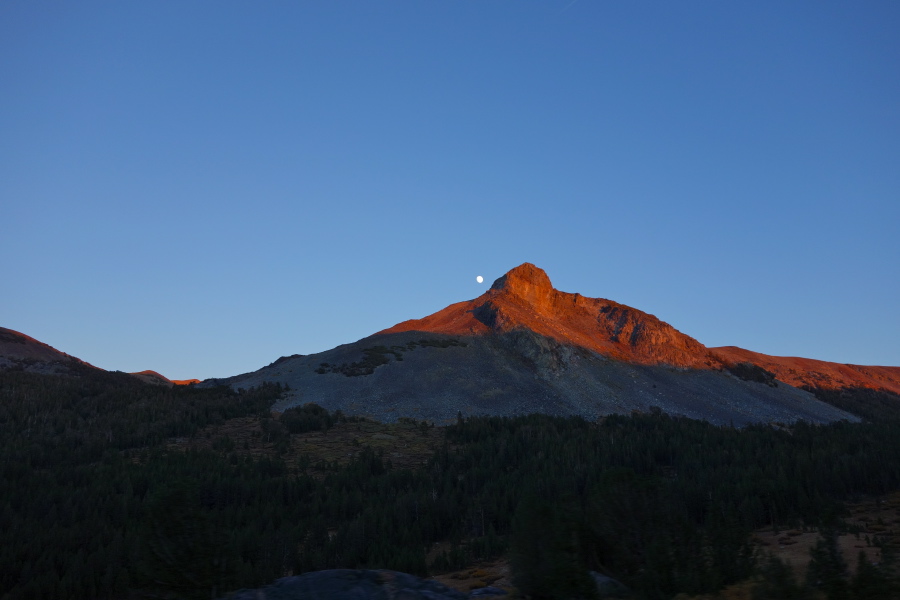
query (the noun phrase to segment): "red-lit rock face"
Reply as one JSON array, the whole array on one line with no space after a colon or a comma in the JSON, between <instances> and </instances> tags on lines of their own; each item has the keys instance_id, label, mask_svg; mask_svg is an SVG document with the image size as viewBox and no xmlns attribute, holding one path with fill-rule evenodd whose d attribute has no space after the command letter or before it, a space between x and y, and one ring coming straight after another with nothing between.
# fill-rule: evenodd
<instances>
[{"instance_id":1,"label":"red-lit rock face","mask_svg":"<svg viewBox=\"0 0 900 600\"><path fill-rule=\"evenodd\" d=\"M156 371L150 370L143 370L145 371L130 373L130 375L146 383L157 385L161 385L169 387L173 386L173 382Z\"/></svg>"},{"instance_id":2,"label":"red-lit rock face","mask_svg":"<svg viewBox=\"0 0 900 600\"><path fill-rule=\"evenodd\" d=\"M865 367L798 358L773 357L733 347L711 349L650 314L612 301L562 292L554 289L546 272L526 262L495 281L489 291L474 300L454 304L425 318L403 322L379 333L420 331L454 335L487 335L518 330L529 330L567 345L584 348L613 359L642 364L660 364L699 369L718 369L738 362L750 362L774 373L778 379L791 385L833 389L849 387L866 387L900 393L900 367Z\"/></svg>"},{"instance_id":3,"label":"red-lit rock face","mask_svg":"<svg viewBox=\"0 0 900 600\"><path fill-rule=\"evenodd\" d=\"M424 319L406 321L382 332L423 331L459 335L481 335L527 329L567 345L582 347L612 358L643 364L667 364L680 367L718 368L721 364L702 344L649 314L608 300L588 298L554 289L546 272L526 262L495 281L490 290L475 300L454 304Z\"/></svg>"},{"instance_id":4,"label":"red-lit rock face","mask_svg":"<svg viewBox=\"0 0 900 600\"><path fill-rule=\"evenodd\" d=\"M560 294L553 287L547 274L541 269L529 263L524 263L509 272L495 281L490 289L509 298L513 298L531 307L535 312L543 314L552 314L555 308L556 294Z\"/></svg>"},{"instance_id":5,"label":"red-lit rock face","mask_svg":"<svg viewBox=\"0 0 900 600\"><path fill-rule=\"evenodd\" d=\"M152 370L147 370L129 374L147 383L170 386L175 385L188 385L201 382L197 379L181 380L171 380L157 372Z\"/></svg>"},{"instance_id":6,"label":"red-lit rock face","mask_svg":"<svg viewBox=\"0 0 900 600\"><path fill-rule=\"evenodd\" d=\"M730 363L749 362L774 373L777 379L796 387L810 387L822 389L840 389L858 387L889 391L900 395L900 367L878 366L869 366L835 363L806 358L770 356L736 347L729 346L710 349L723 361Z\"/></svg>"}]
</instances>

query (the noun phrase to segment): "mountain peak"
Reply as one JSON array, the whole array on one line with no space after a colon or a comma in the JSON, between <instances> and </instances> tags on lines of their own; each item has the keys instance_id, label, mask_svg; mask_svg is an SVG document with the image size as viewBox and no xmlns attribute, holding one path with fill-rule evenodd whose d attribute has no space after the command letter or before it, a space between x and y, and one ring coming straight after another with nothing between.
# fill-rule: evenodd
<instances>
[{"instance_id":1,"label":"mountain peak","mask_svg":"<svg viewBox=\"0 0 900 600\"><path fill-rule=\"evenodd\" d=\"M550 279L544 270L532 264L526 262L512 269L493 283L491 289L497 290L514 288L521 285L530 286L540 288L553 289Z\"/></svg>"},{"instance_id":2,"label":"mountain peak","mask_svg":"<svg viewBox=\"0 0 900 600\"><path fill-rule=\"evenodd\" d=\"M491 289L502 292L506 292L517 296L534 306L540 306L549 304L554 291L551 281L545 271L530 263L523 263L508 272L493 283Z\"/></svg>"},{"instance_id":3,"label":"mountain peak","mask_svg":"<svg viewBox=\"0 0 900 600\"><path fill-rule=\"evenodd\" d=\"M450 335L502 335L508 332L526 330L570 347L579 347L614 359L643 364L666 364L679 367L716 368L720 363L702 344L649 314L605 299L591 298L556 290L543 270L530 263L523 263L495 281L490 290L476 299L451 305L425 318L405 321L379 333L396 333L406 331L425 331Z\"/></svg>"}]
</instances>

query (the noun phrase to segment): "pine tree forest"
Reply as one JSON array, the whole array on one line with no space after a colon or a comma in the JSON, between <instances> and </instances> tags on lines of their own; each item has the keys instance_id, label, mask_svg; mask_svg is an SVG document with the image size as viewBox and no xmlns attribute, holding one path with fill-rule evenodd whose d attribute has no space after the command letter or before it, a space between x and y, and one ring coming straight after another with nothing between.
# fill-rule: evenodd
<instances>
[{"instance_id":1,"label":"pine tree forest","mask_svg":"<svg viewBox=\"0 0 900 600\"><path fill-rule=\"evenodd\" d=\"M508 555L518 591L530 598L596 598L588 571L600 572L625 584L636 598L654 600L711 595L739 582L752 582L753 598L897 598L898 578L891 541L881 539L883 561L875 566L862 556L851 565L835 551L834 535L847 529L847 502L900 490L900 412L882 399L868 406L873 419L862 423L760 425L737 429L652 412L609 416L597 421L536 415L513 417L463 417L442 428L442 442L421 467L394 467L389 456L363 444L350 461L329 463L287 455L284 444L265 454L243 453L239 442L222 439L204 450L172 448L172 439L192 439L210 425L251 417L276 441L358 420L308 404L273 417L269 409L284 391L276 384L249 389L150 386L122 373L86 373L72 377L5 372L0 383L0 600L43 599L220 598L237 589L261 586L286 575L331 568L385 568L427 577L500 555ZM750 545L752 530L771 527L815 528L823 534L812 551L807 576L799 580L781 561ZM428 556L439 541L447 549Z\"/></svg>"}]
</instances>

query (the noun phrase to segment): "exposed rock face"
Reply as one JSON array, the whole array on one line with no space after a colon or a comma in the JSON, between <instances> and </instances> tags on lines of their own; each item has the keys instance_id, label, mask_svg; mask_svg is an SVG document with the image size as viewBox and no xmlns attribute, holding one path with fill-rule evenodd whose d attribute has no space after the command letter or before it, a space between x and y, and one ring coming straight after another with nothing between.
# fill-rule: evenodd
<instances>
[{"instance_id":1,"label":"exposed rock face","mask_svg":"<svg viewBox=\"0 0 900 600\"><path fill-rule=\"evenodd\" d=\"M631 596L631 592L625 585L618 581L605 575L594 571L589 572L596 585L597 591L601 598L627 598Z\"/></svg>"},{"instance_id":2,"label":"exposed rock face","mask_svg":"<svg viewBox=\"0 0 900 600\"><path fill-rule=\"evenodd\" d=\"M799 419L819 423L856 417L817 400L811 393L785 385L774 386L743 380L723 370L674 368L664 365L642 365L616 360L523 329L502 334L454 337L416 331L377 335L318 354L295 358L255 372L223 380L205 380L201 385L229 384L236 388L249 388L270 381L289 385L290 391L272 408L279 411L313 401L330 411L337 410L391 423L401 417L430 420L438 424L455 422L457 414L507 416L538 413L594 419L611 413L648 412L655 406L668 413L725 425L741 425L757 422L791 422ZM371 347L402 347L423 339L460 341L466 345L421 345L410 351L382 355L386 360L369 374L349 376L337 371L318 372L321 364L340 365L362 360Z\"/></svg>"},{"instance_id":3,"label":"exposed rock face","mask_svg":"<svg viewBox=\"0 0 900 600\"><path fill-rule=\"evenodd\" d=\"M354 600L473 600L479 598L505 598L509 596L505 590L492 586L477 589L465 594L432 580L427 580L405 573L387 570L368 570L334 569L306 573L302 575L283 578L266 587L250 590L246 589L235 592L222 600ZM631 598L631 591L618 581L602 574L590 570L600 598Z\"/></svg>"},{"instance_id":4,"label":"exposed rock face","mask_svg":"<svg viewBox=\"0 0 900 600\"><path fill-rule=\"evenodd\" d=\"M470 598L506 597L506 592L496 588L474 591L468 595L452 589L436 581L426 580L404 573L387 570L364 570L336 569L306 573L302 575L279 579L271 585L255 590L241 590L226 597L230 600L318 600L322 599L337 600L465 600Z\"/></svg>"},{"instance_id":5,"label":"exposed rock face","mask_svg":"<svg viewBox=\"0 0 900 600\"><path fill-rule=\"evenodd\" d=\"M272 380L289 385L292 391L276 410L312 401L326 408L391 421L403 416L451 423L457 414L515 415L533 412L594 418L607 414L659 408L668 413L722 424L804 420L817 423L857 417L817 400L812 394L789 385L795 383L839 381L832 374L836 368L848 382L845 366L819 362L803 377L789 378L788 367L769 357L735 349L711 349L650 314L609 300L557 291L544 271L526 262L495 281L489 290L474 300L454 304L425 318L406 321L364 339L317 355L288 357L258 371L224 380L208 380L207 384L225 383L244 388ZM900 368L860 368L849 370L872 385L894 385L900 393ZM786 384L778 386L771 374Z\"/></svg>"},{"instance_id":6,"label":"exposed rock face","mask_svg":"<svg viewBox=\"0 0 900 600\"><path fill-rule=\"evenodd\" d=\"M900 367L876 367L838 364L810 359L769 356L734 347L709 348L651 314L608 300L556 291L545 271L526 262L496 280L489 291L472 301L454 304L428 317L403 322L382 332L420 331L462 335L482 335L525 329L553 339L564 345L584 348L613 359L644 365L666 365L685 368L718 370L742 363L749 363L771 372L781 381L797 387L836 389L862 387L900 394Z\"/></svg>"},{"instance_id":7,"label":"exposed rock face","mask_svg":"<svg viewBox=\"0 0 900 600\"><path fill-rule=\"evenodd\" d=\"M733 346L713 348L711 350L721 361L731 363L751 363L774 374L778 380L793 386L830 390L853 388L864 388L900 394L900 367L876 366L866 366L836 363L797 357L777 357L754 352Z\"/></svg>"},{"instance_id":8,"label":"exposed rock face","mask_svg":"<svg viewBox=\"0 0 900 600\"><path fill-rule=\"evenodd\" d=\"M546 314L551 313L554 309L555 291L546 272L530 263L523 263L495 281L490 289L516 298L531 306L536 312Z\"/></svg>"},{"instance_id":9,"label":"exposed rock face","mask_svg":"<svg viewBox=\"0 0 900 600\"><path fill-rule=\"evenodd\" d=\"M701 368L721 368L721 362L702 344L651 315L609 300L589 298L556 290L545 272L532 264L526 262L495 281L490 290L473 301L453 305L425 319L406 321L381 332L422 331L449 334L490 334L525 329L555 340L562 344L584 348L605 356L638 364Z\"/></svg>"},{"instance_id":10,"label":"exposed rock face","mask_svg":"<svg viewBox=\"0 0 900 600\"><path fill-rule=\"evenodd\" d=\"M0 327L0 369L18 369L30 372L52 374L66 374L85 369L98 369L88 363L58 350L48 345L26 335L10 329Z\"/></svg>"}]
</instances>

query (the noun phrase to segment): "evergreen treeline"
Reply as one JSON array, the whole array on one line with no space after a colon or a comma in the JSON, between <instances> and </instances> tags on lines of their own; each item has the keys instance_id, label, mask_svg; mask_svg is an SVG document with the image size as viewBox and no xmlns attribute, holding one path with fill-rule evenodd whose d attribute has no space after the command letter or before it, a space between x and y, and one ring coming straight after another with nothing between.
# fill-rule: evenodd
<instances>
[{"instance_id":1,"label":"evergreen treeline","mask_svg":"<svg viewBox=\"0 0 900 600\"><path fill-rule=\"evenodd\" d=\"M854 414L872 422L885 421L900 422L898 415L900 408L898 404L898 396L889 392L860 387L856 387L833 390L804 387L821 400L836 407Z\"/></svg>"},{"instance_id":2,"label":"evergreen treeline","mask_svg":"<svg viewBox=\"0 0 900 600\"><path fill-rule=\"evenodd\" d=\"M620 580L643 599L712 592L752 576L762 576L772 598L816 588L836 598L890 597L888 571L867 565L861 583L839 572L803 585L788 580L777 563L757 560L748 544L750 530L771 523L841 527L842 501L863 494L880 494L900 488L900 437L893 422L815 426L725 428L659 414L614 415L597 422L535 415L515 418L464 418L445 429L446 443L419 471L395 469L383 456L364 446L348 465L300 463L306 472L291 472L278 455L253 457L226 444L205 452L166 449L167 438L193 436L203 427L236 417L256 415L271 428L269 408L282 392L276 385L244 390L151 387L121 373L66 377L5 372L0 379L0 598L125 598L134 597L211 598L241 587L256 587L288 574L328 568L389 568L421 575L462 567L509 550L518 586L535 597L589 597L593 589L585 575L590 568ZM345 418L313 406L284 412L277 425L286 432L325 429ZM426 560L435 542L450 542L450 549ZM818 550L821 565L831 556L827 544ZM881 596L865 596L878 584Z\"/></svg>"}]
</instances>

